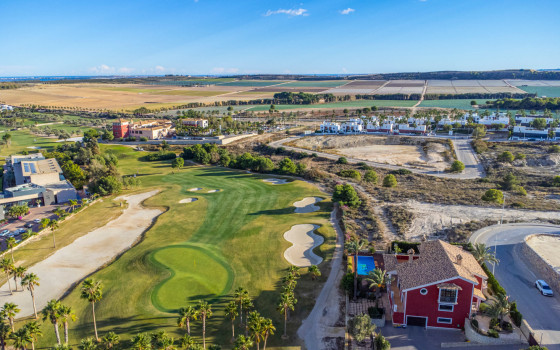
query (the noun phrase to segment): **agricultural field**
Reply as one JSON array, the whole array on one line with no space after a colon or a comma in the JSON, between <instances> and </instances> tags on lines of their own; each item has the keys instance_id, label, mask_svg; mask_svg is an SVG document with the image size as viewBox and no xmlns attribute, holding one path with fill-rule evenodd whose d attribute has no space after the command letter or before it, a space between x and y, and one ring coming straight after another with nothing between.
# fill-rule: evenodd
<instances>
[{"instance_id":1,"label":"agricultural field","mask_svg":"<svg viewBox=\"0 0 560 350\"><path fill-rule=\"evenodd\" d=\"M330 109L353 108L360 108L376 106L377 107L411 107L418 101L392 100L355 100L357 101L340 102L319 104L307 105L275 105L276 110L314 109ZM268 111L271 106L265 105L267 106L255 106L248 109L250 111Z\"/></svg>"},{"instance_id":2,"label":"agricultural field","mask_svg":"<svg viewBox=\"0 0 560 350\"><path fill-rule=\"evenodd\" d=\"M424 100L420 103L419 107L435 108L448 108L452 109L454 108L466 110L472 110L476 109L471 105L471 99L450 99L448 100ZM485 104L487 100L476 99L477 104L482 105L480 104ZM494 100L489 100L492 101Z\"/></svg>"},{"instance_id":3,"label":"agricultural field","mask_svg":"<svg viewBox=\"0 0 560 350\"><path fill-rule=\"evenodd\" d=\"M144 202L145 206L164 210L139 243L127 251L115 261L91 276L104 283L103 300L96 304L96 314L100 336L112 330L121 335L121 339L127 339L140 332L165 331L177 339L185 333L176 326L177 308L196 304L201 298L211 303L214 314L207 322L207 341L228 346L231 335L231 322L224 318L224 305L230 301L234 289L241 286L248 289L257 310L264 316L272 318L278 332L268 340L271 346L300 346L294 332L310 311L328 273L336 236L328 221L332 206L326 195L309 183L298 181L275 185L264 182L265 177L217 167L188 166L183 170L172 172L169 162L145 162L138 160L146 152L136 152L126 146L100 146L119 157L119 169L126 175L138 173L143 185L133 193L142 193L156 189L161 191ZM320 226L315 232L325 237L325 243L313 251L326 261L319 265L324 276L313 282L304 272L295 290L298 303L288 322L288 332L291 336L288 341L281 340L283 317L276 309L280 293L278 283L289 265L282 254L292 245L282 237L295 224L314 224ZM70 344L75 345L78 340L92 335L91 306L79 298L79 290L73 290L61 301L75 309L77 321L70 324ZM293 203L301 200L305 197L324 197L317 212L296 215ZM51 325L45 322L40 347L51 346L55 341ZM200 341L201 323L196 321L192 324L192 334ZM198 198L193 203L179 203L187 198Z\"/></svg>"},{"instance_id":4,"label":"agricultural field","mask_svg":"<svg viewBox=\"0 0 560 350\"><path fill-rule=\"evenodd\" d=\"M537 94L538 97L560 97L560 86L519 86L518 88L526 92L531 93Z\"/></svg>"},{"instance_id":5,"label":"agricultural field","mask_svg":"<svg viewBox=\"0 0 560 350\"><path fill-rule=\"evenodd\" d=\"M218 84L222 86L247 87L255 87L272 86L284 83L286 81L274 80L269 81L263 80L239 80L235 81Z\"/></svg>"},{"instance_id":6,"label":"agricultural field","mask_svg":"<svg viewBox=\"0 0 560 350\"><path fill-rule=\"evenodd\" d=\"M290 82L280 85L283 87L297 88L306 87L319 87L326 88L337 87L348 83L350 81L344 80L336 80L330 81L326 80L328 81L298 81Z\"/></svg>"}]
</instances>

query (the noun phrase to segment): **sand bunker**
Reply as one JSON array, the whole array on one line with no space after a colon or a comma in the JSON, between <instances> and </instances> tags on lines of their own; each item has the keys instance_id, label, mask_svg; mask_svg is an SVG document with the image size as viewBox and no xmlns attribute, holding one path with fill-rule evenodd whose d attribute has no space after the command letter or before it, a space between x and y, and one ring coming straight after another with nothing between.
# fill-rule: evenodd
<instances>
[{"instance_id":1,"label":"sand bunker","mask_svg":"<svg viewBox=\"0 0 560 350\"><path fill-rule=\"evenodd\" d=\"M297 202L292 203L296 207L295 212L296 213L308 213L317 211L321 208L320 207L314 204L323 200L323 198L317 197L307 197L302 200Z\"/></svg>"},{"instance_id":2,"label":"sand bunker","mask_svg":"<svg viewBox=\"0 0 560 350\"><path fill-rule=\"evenodd\" d=\"M203 189L201 188L192 188L187 191L194 192L199 191Z\"/></svg>"},{"instance_id":3,"label":"sand bunker","mask_svg":"<svg viewBox=\"0 0 560 350\"><path fill-rule=\"evenodd\" d=\"M160 210L141 207L141 202L159 192L157 190L144 193L119 197L117 200L124 200L129 204L119 217L79 238L67 246L60 249L44 260L31 267L28 271L37 274L40 279L40 286L35 287L36 305L39 311L46 305L49 300L60 298L71 286L109 262L122 252L130 248L141 236L157 216L161 214ZM33 314L32 300L29 292L18 292L11 296L6 283L0 289L0 300L17 304L21 310L17 317L25 317Z\"/></svg>"},{"instance_id":4,"label":"sand bunker","mask_svg":"<svg viewBox=\"0 0 560 350\"><path fill-rule=\"evenodd\" d=\"M210 190L206 193L214 193L219 192L222 190L216 189L212 190Z\"/></svg>"},{"instance_id":5,"label":"sand bunker","mask_svg":"<svg viewBox=\"0 0 560 350\"><path fill-rule=\"evenodd\" d=\"M267 179L263 179L264 182L269 183L274 185L283 184L287 183L288 181L285 179L280 179L271 178Z\"/></svg>"},{"instance_id":6,"label":"sand bunker","mask_svg":"<svg viewBox=\"0 0 560 350\"><path fill-rule=\"evenodd\" d=\"M314 233L313 231L320 227L318 225L308 224L293 225L292 228L284 234L284 238L294 245L290 247L284 252L284 257L290 264L301 267L307 267L320 264L323 260L322 258L313 253L313 249L324 242L324 238L321 236Z\"/></svg>"},{"instance_id":7,"label":"sand bunker","mask_svg":"<svg viewBox=\"0 0 560 350\"><path fill-rule=\"evenodd\" d=\"M191 203L194 202L198 200L198 198L186 198L181 200L178 202L181 204L187 203Z\"/></svg>"}]
</instances>

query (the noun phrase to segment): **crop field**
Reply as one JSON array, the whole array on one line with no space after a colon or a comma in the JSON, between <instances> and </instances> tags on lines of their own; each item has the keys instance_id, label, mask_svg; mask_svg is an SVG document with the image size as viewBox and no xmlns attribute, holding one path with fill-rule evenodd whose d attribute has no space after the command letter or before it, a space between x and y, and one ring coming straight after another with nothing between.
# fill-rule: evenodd
<instances>
[{"instance_id":1,"label":"crop field","mask_svg":"<svg viewBox=\"0 0 560 350\"><path fill-rule=\"evenodd\" d=\"M230 82L236 80L232 78L210 78L208 79L195 79L191 80L171 81L165 81L151 82L150 85L157 85L174 86L191 85L195 84L206 85L210 85Z\"/></svg>"},{"instance_id":2,"label":"crop field","mask_svg":"<svg viewBox=\"0 0 560 350\"><path fill-rule=\"evenodd\" d=\"M381 86L386 83L386 81L380 80L354 80L356 81L352 81L346 85L346 87L351 88L376 88Z\"/></svg>"},{"instance_id":3,"label":"crop field","mask_svg":"<svg viewBox=\"0 0 560 350\"><path fill-rule=\"evenodd\" d=\"M426 83L422 80L391 80L387 85L387 86L392 87L423 87Z\"/></svg>"},{"instance_id":4,"label":"crop field","mask_svg":"<svg viewBox=\"0 0 560 350\"><path fill-rule=\"evenodd\" d=\"M530 86L528 87L535 86L560 86L560 81L558 80L507 80L508 83L514 86L520 87L523 86Z\"/></svg>"},{"instance_id":5,"label":"crop field","mask_svg":"<svg viewBox=\"0 0 560 350\"><path fill-rule=\"evenodd\" d=\"M474 107L471 106L471 99L450 99L448 100L424 100L420 103L419 107L435 108L448 108L452 109L454 108L466 110L474 110ZM488 100L476 99L478 104L483 104Z\"/></svg>"},{"instance_id":6,"label":"crop field","mask_svg":"<svg viewBox=\"0 0 560 350\"><path fill-rule=\"evenodd\" d=\"M283 84L276 87L269 87L257 88L251 91L254 92L271 92L275 93L280 92L292 92L296 93L299 92L316 93L320 93L325 91L325 88L315 87L303 87L297 88L291 87L287 87Z\"/></svg>"},{"instance_id":7,"label":"crop field","mask_svg":"<svg viewBox=\"0 0 560 350\"><path fill-rule=\"evenodd\" d=\"M332 205L328 199L321 202L319 212L295 214L293 203L308 196L327 197L314 186L301 180L279 185L270 185L261 180L265 177L222 168L190 166L173 174L169 162L142 162L138 158L146 154L123 146L101 146L119 157L119 168L126 176L138 172L143 185L134 192L144 192L158 188L161 192L145 201L144 206L165 209L145 235L142 240L111 264L91 276L104 283L103 299L95 305L100 336L114 330L124 341L139 333L164 330L177 339L186 333L175 325L178 308L195 304L202 299L211 303L214 314L207 322L207 341L228 346L231 336L231 322L224 317L224 305L230 301L234 289L241 286L248 289L257 310L264 316L272 318L278 332L268 340L271 347L300 345L294 335L302 320L310 311L328 273L336 236L329 222ZM295 291L298 302L288 322L288 333L292 335L288 341L282 341L283 317L276 309L280 293L279 282L289 266L282 253L292 244L283 239L283 234L296 224L315 224L321 226L316 232L325 237L325 243L314 251L326 260L320 266L323 276L313 282L304 269ZM61 301L75 310L77 321L70 324L70 342L73 346L81 339L92 336L91 306L79 298L79 289L74 289ZM43 325L44 336L40 340L40 347L51 346L55 341L51 325L46 321ZM201 321L193 321L192 334L200 341ZM196 197L198 201L186 204L179 203L183 198ZM196 192L189 191L192 187L202 188ZM207 193L214 189L220 189L215 193Z\"/></svg>"},{"instance_id":8,"label":"crop field","mask_svg":"<svg viewBox=\"0 0 560 350\"><path fill-rule=\"evenodd\" d=\"M314 108L319 109L330 109L353 108L360 108L376 106L377 107L411 107L418 101L392 100L358 100L356 101L341 102L309 105L275 105L275 108L279 110L308 109ZM255 106L250 108L249 111L269 111L270 106Z\"/></svg>"},{"instance_id":9,"label":"crop field","mask_svg":"<svg viewBox=\"0 0 560 350\"><path fill-rule=\"evenodd\" d=\"M251 87L255 87L272 86L284 83L286 81L274 80L270 81L262 80L236 80L238 81L234 81L225 83L218 84L224 86L230 86Z\"/></svg>"},{"instance_id":10,"label":"crop field","mask_svg":"<svg viewBox=\"0 0 560 350\"><path fill-rule=\"evenodd\" d=\"M375 94L421 94L423 91L423 86L384 86L375 92Z\"/></svg>"},{"instance_id":11,"label":"crop field","mask_svg":"<svg viewBox=\"0 0 560 350\"><path fill-rule=\"evenodd\" d=\"M348 81L346 80L336 80L332 81L299 81L289 82L285 84L283 84L280 86L293 88L304 87L321 87L325 88L334 87L340 86L348 83Z\"/></svg>"}]
</instances>

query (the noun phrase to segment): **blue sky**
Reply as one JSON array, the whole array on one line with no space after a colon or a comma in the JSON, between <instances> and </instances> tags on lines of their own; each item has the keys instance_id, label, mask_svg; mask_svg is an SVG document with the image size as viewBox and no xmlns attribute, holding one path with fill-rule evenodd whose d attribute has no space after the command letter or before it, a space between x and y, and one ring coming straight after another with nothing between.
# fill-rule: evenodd
<instances>
[{"instance_id":1,"label":"blue sky","mask_svg":"<svg viewBox=\"0 0 560 350\"><path fill-rule=\"evenodd\" d=\"M29 75L193 74L324 73L364 73L449 70L485 70L515 68L560 68L560 0L320 0L306 1L236 0L102 0L95 1L57 0L0 0L0 7L0 76Z\"/></svg>"}]
</instances>

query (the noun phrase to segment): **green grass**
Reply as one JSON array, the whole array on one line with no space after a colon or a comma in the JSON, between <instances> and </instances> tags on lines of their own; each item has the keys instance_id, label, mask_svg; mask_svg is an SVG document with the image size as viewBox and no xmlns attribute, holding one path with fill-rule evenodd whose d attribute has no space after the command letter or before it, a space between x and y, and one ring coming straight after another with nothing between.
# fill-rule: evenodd
<instances>
[{"instance_id":1,"label":"green grass","mask_svg":"<svg viewBox=\"0 0 560 350\"><path fill-rule=\"evenodd\" d=\"M218 84L218 85L225 86L231 86L252 87L259 87L270 86L280 84L284 82L285 81L275 80L269 80L271 81L263 80L237 80L239 81L235 81L223 83Z\"/></svg>"},{"instance_id":2,"label":"green grass","mask_svg":"<svg viewBox=\"0 0 560 350\"><path fill-rule=\"evenodd\" d=\"M142 191L155 188L161 189L160 193L145 201L145 205L165 210L139 243L130 249L113 263L92 276L105 284L103 300L96 305L96 314L101 335L113 330L126 340L138 333L164 330L177 338L185 334L176 327L176 313L166 312L205 299L212 303L214 315L208 322L207 333L211 341L229 347L230 323L223 316L223 309L234 289L240 286L249 289L257 310L267 317L271 317L278 330L269 342L273 346L299 346L295 332L313 306L321 285L326 279L335 242L335 234L328 220L332 204L327 200L320 204L321 210L315 213L294 214L293 202L309 196L327 197L313 185L299 180L278 186L264 183L261 176L222 168L190 166L172 175L169 162L142 162L137 159L146 152L136 152L125 146L110 147L101 145L103 149L110 151L119 157L119 167L125 175L137 173L142 181ZM327 239L315 252L326 259L320 266L323 276L315 282L307 276L302 277L296 289L298 305L289 322L288 331L292 336L289 341L283 342L280 337L282 328L282 315L275 310L280 293L279 282L289 265L282 254L291 244L281 237L293 225L303 223L317 224L321 226L316 232ZM92 335L91 313L89 305L79 298L79 290L72 290L62 303L72 306L78 317L70 331L71 343L75 344L81 339ZM45 323L40 346L49 346L55 343L51 325ZM178 204L185 197L198 197L198 201L187 204ZM201 333L200 322L195 322L192 333L198 337ZM192 187L202 187L202 192L188 192ZM209 189L222 189L221 193L207 193Z\"/></svg>"},{"instance_id":3,"label":"green grass","mask_svg":"<svg viewBox=\"0 0 560 350\"><path fill-rule=\"evenodd\" d=\"M281 110L300 109L319 108L324 109L347 108L360 108L376 106L377 107L412 107L417 101L389 100L359 100L357 101L340 102L319 104L303 105L275 105L276 109ZM249 109L249 111L268 111L271 105L259 105Z\"/></svg>"},{"instance_id":4,"label":"green grass","mask_svg":"<svg viewBox=\"0 0 560 350\"><path fill-rule=\"evenodd\" d=\"M51 150L59 144L57 139L38 137L31 134L25 130L10 131L3 128L4 132L0 133L0 138L6 131L12 135L11 144L10 146L0 146L0 157L5 157L14 154L20 153L26 150L31 153L36 151L27 147L38 147L46 149Z\"/></svg>"},{"instance_id":5,"label":"green grass","mask_svg":"<svg viewBox=\"0 0 560 350\"><path fill-rule=\"evenodd\" d=\"M471 103L472 99L450 99L448 100L425 100L420 103L419 107L445 108L450 108L450 109L454 108L468 110L474 110L470 103ZM489 100L485 99L474 99L479 104L483 104ZM494 101L491 98L490 101Z\"/></svg>"},{"instance_id":6,"label":"green grass","mask_svg":"<svg viewBox=\"0 0 560 350\"><path fill-rule=\"evenodd\" d=\"M349 83L345 80L336 80L334 81L299 81L291 82L284 84L280 85L282 86L287 87L323 87L327 88L336 87Z\"/></svg>"},{"instance_id":7,"label":"green grass","mask_svg":"<svg viewBox=\"0 0 560 350\"><path fill-rule=\"evenodd\" d=\"M560 87L554 86L518 86L518 88L529 93L536 93L538 97L546 96L547 97L560 97Z\"/></svg>"}]
</instances>

